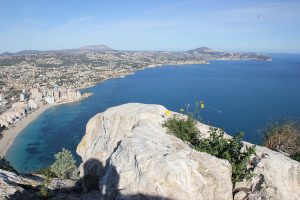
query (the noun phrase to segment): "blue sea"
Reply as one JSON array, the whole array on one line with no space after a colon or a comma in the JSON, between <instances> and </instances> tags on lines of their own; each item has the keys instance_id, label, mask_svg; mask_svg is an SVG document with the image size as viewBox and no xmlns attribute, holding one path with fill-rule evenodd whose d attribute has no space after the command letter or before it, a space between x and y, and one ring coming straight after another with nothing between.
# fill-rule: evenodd
<instances>
[{"instance_id":1,"label":"blue sea","mask_svg":"<svg viewBox=\"0 0 300 200\"><path fill-rule=\"evenodd\" d=\"M64 147L73 151L79 164L81 159L75 153L76 147L85 132L85 127L88 120L96 114L105 110L110 107L130 102L138 102L150 104L161 104L171 110L176 111L188 104L192 104L196 101L204 100L205 108L201 112L203 122L219 127L224 128L226 132L233 135L240 131L246 132L245 140L258 144L262 141L259 132L267 122L287 117L300 118L300 55L282 54L272 54L272 62L248 61L212 61L207 65L184 65L174 66L168 65L160 67L142 70L126 77L108 80L84 91L94 92L93 96L80 102L62 105L49 109L20 133L8 152L6 157L15 168L21 172L35 171L52 163L54 159L53 155Z\"/></svg>"}]
</instances>

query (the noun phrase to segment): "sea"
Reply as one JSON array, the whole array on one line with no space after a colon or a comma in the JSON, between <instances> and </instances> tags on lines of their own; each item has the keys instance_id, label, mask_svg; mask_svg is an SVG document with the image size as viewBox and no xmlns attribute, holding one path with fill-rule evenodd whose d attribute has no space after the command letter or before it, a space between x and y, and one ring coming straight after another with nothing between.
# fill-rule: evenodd
<instances>
[{"instance_id":1,"label":"sea","mask_svg":"<svg viewBox=\"0 0 300 200\"><path fill-rule=\"evenodd\" d=\"M241 131L245 133L244 140L257 144L261 143L262 139L261 132L267 123L285 118L300 119L300 54L270 54L272 62L243 60L237 61L210 61L210 64L168 65L138 71L134 74L121 78L107 80L83 91L95 93L92 96L79 102L61 105L51 108L42 114L19 134L7 153L6 158L19 172L32 172L45 167L53 162L55 154L63 148L71 149L79 165L81 159L76 153L76 147L85 133L86 124L90 118L110 107L132 102L138 102L148 104L160 104L173 111L178 111L182 108L200 101L204 101L204 108L200 112L202 122L211 125L222 128L229 134L234 135Z\"/></svg>"}]
</instances>

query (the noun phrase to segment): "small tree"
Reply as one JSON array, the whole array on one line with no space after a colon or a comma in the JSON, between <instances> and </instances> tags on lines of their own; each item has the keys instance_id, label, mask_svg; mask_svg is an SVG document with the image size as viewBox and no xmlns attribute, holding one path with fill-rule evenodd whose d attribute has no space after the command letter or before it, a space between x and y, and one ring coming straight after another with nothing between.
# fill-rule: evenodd
<instances>
[{"instance_id":1,"label":"small tree","mask_svg":"<svg viewBox=\"0 0 300 200\"><path fill-rule=\"evenodd\" d=\"M76 162L71 152L71 151L68 150L63 148L62 151L56 154L55 155L55 161L50 167L51 172L53 172L57 177L62 178L72 178L72 177L77 170L76 163Z\"/></svg>"}]
</instances>

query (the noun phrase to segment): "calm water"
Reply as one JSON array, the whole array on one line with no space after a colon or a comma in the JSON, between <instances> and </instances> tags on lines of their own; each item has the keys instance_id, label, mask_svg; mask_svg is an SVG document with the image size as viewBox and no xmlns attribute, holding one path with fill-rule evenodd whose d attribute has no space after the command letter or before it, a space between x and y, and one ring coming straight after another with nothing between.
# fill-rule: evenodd
<instances>
[{"instance_id":1,"label":"calm water","mask_svg":"<svg viewBox=\"0 0 300 200\"><path fill-rule=\"evenodd\" d=\"M44 113L19 134L6 157L16 169L23 172L33 171L50 164L53 160L53 155L64 147L75 152L76 147L85 132L85 126L88 120L97 113L103 111L109 107L129 102L136 102L161 104L170 109L176 111L188 103L192 104L196 100L204 100L205 108L202 113L204 122L224 128L230 135L243 130L246 134L246 140L256 143L260 141L258 130L263 127L266 122L287 116L300 118L300 55L278 55L272 55L273 62L241 61L214 61L209 65L199 65L167 66L140 71L133 75L120 79L112 79L87 90L95 93L92 97L76 103L58 106L49 110Z\"/></svg>"}]
</instances>

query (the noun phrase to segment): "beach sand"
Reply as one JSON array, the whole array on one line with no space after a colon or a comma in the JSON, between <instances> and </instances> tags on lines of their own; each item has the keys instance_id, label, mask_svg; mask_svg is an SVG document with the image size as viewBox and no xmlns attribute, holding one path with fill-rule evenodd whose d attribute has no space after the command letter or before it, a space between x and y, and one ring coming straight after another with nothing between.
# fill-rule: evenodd
<instances>
[{"instance_id":1,"label":"beach sand","mask_svg":"<svg viewBox=\"0 0 300 200\"><path fill-rule=\"evenodd\" d=\"M9 148L12 144L19 133L25 128L41 114L48 109L54 106L56 105L54 105L48 104L44 106L33 112L26 117L21 120L15 127L12 127L7 130L3 131L3 136L0 140L0 157L6 156L5 155Z\"/></svg>"},{"instance_id":2,"label":"beach sand","mask_svg":"<svg viewBox=\"0 0 300 200\"><path fill-rule=\"evenodd\" d=\"M8 150L13 143L18 134L32 122L41 114L44 112L48 109L52 107L64 104L74 103L75 102L80 101L91 96L93 94L91 93L84 93L81 98L75 100L69 101L63 101L58 103L52 104L47 104L35 111L30 114L21 120L15 127L11 127L7 130L3 131L3 136L0 140L0 157L1 157L5 156Z\"/></svg>"}]
</instances>

